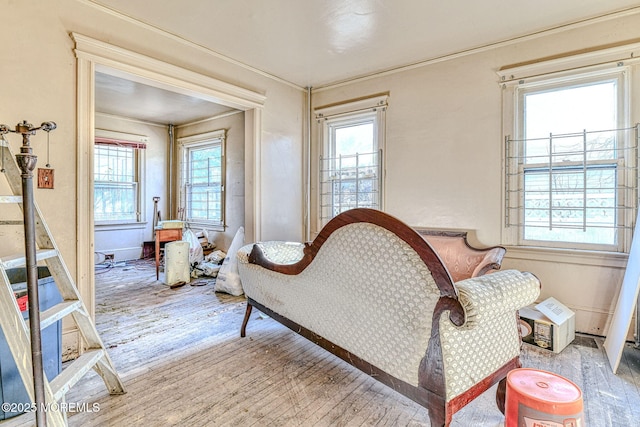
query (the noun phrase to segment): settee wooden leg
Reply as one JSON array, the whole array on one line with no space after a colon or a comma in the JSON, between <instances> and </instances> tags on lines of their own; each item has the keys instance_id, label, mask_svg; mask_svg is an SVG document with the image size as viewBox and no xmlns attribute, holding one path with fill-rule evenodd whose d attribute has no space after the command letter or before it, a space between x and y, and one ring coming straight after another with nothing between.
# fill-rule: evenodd
<instances>
[{"instance_id":1,"label":"settee wooden leg","mask_svg":"<svg viewBox=\"0 0 640 427\"><path fill-rule=\"evenodd\" d=\"M431 398L427 405L428 413L431 427L444 427L446 424L446 413L446 404L443 400Z\"/></svg>"},{"instance_id":2,"label":"settee wooden leg","mask_svg":"<svg viewBox=\"0 0 640 427\"><path fill-rule=\"evenodd\" d=\"M249 303L247 301L247 306L244 319L241 328L240 336L245 338L246 334L246 327L250 317L252 310L253 306Z\"/></svg>"},{"instance_id":3,"label":"settee wooden leg","mask_svg":"<svg viewBox=\"0 0 640 427\"><path fill-rule=\"evenodd\" d=\"M496 393L496 403L498 408L504 416L505 412L506 387L506 377L499 381Z\"/></svg>"}]
</instances>

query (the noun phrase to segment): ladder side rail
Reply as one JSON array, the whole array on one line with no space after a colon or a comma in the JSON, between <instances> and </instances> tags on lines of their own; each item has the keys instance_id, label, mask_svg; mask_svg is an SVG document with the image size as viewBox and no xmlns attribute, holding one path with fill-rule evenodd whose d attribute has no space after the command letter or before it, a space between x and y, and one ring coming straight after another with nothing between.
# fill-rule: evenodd
<instances>
[{"instance_id":1,"label":"ladder side rail","mask_svg":"<svg viewBox=\"0 0 640 427\"><path fill-rule=\"evenodd\" d=\"M96 372L101 376L110 394L125 394L124 385L121 380L99 334L98 333L84 305L82 308L73 312L72 316L84 341L87 346L86 351L97 350L104 350L102 356L99 360L93 367Z\"/></svg>"},{"instance_id":2,"label":"ladder side rail","mask_svg":"<svg viewBox=\"0 0 640 427\"><path fill-rule=\"evenodd\" d=\"M67 300L72 299L80 299L80 296L74 291L75 287L73 279L64 262L59 262L52 266L50 271L59 289L63 299ZM6 170L4 174L14 195L18 196L22 196L22 189L21 172L9 147L5 146L3 150L1 150L4 157L4 164ZM36 201L34 200L34 208L36 232L36 240L37 244L40 249L56 249L58 252L58 256L62 257L48 227L44 221L40 210ZM22 203L20 207L22 210Z\"/></svg>"},{"instance_id":3,"label":"ladder side rail","mask_svg":"<svg viewBox=\"0 0 640 427\"><path fill-rule=\"evenodd\" d=\"M59 250L57 256L45 259L44 262L55 282L63 300L67 301L72 300L81 300L81 297L77 288L75 285L70 273L59 252ZM84 309L84 302L83 304L82 303Z\"/></svg>"},{"instance_id":4,"label":"ladder side rail","mask_svg":"<svg viewBox=\"0 0 640 427\"><path fill-rule=\"evenodd\" d=\"M15 361L31 402L35 401L33 386L33 374L30 368L31 364L31 350L29 338L29 333L19 308L8 277L4 268L0 265L0 324L9 348ZM11 403L19 403L17 402L8 402Z\"/></svg>"}]
</instances>

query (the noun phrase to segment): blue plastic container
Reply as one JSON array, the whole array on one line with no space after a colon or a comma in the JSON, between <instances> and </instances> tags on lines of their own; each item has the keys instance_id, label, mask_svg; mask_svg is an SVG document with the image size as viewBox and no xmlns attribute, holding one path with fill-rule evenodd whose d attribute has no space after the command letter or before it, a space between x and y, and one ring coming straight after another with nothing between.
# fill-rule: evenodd
<instances>
[{"instance_id":1,"label":"blue plastic container","mask_svg":"<svg viewBox=\"0 0 640 427\"><path fill-rule=\"evenodd\" d=\"M31 403L7 343L4 333L0 329L0 397L3 403L18 404L27 404ZM58 321L42 330L42 347L44 371L49 382L61 372L62 366L61 358L62 346L62 322ZM60 294L54 281L46 267L38 267L38 288L39 304L41 312L62 301ZM6 270L14 293L17 299L26 294L26 269L22 268ZM10 418L21 414L23 412L14 412L2 410L0 414L0 420ZM24 319L29 319L28 309L22 312ZM23 405L13 405L23 407Z\"/></svg>"}]
</instances>

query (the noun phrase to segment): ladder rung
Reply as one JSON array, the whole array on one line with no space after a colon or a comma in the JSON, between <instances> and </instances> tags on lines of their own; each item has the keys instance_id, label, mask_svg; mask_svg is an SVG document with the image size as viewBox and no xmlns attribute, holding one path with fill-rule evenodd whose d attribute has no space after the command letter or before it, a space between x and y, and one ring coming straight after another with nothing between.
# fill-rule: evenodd
<instances>
[{"instance_id":1,"label":"ladder rung","mask_svg":"<svg viewBox=\"0 0 640 427\"><path fill-rule=\"evenodd\" d=\"M41 329L44 329L50 325L70 314L75 311L81 307L81 302L78 300L69 300L57 304L41 313L41 318L40 323L41 325Z\"/></svg>"},{"instance_id":2,"label":"ladder rung","mask_svg":"<svg viewBox=\"0 0 640 427\"><path fill-rule=\"evenodd\" d=\"M23 199L22 196L8 195L0 195L0 203L23 203Z\"/></svg>"},{"instance_id":3,"label":"ladder rung","mask_svg":"<svg viewBox=\"0 0 640 427\"><path fill-rule=\"evenodd\" d=\"M105 355L105 351L102 349L92 349L87 351L81 356L74 361L55 378L50 383L51 389L53 393L55 401L59 401L74 384L92 368L96 365L101 358Z\"/></svg>"},{"instance_id":4,"label":"ladder rung","mask_svg":"<svg viewBox=\"0 0 640 427\"><path fill-rule=\"evenodd\" d=\"M12 268L21 267L26 265L26 260L25 256L21 254L22 255L13 255L0 258L0 265L6 269ZM58 256L58 251L55 249L41 249L36 251L36 257L37 261L41 261Z\"/></svg>"}]
</instances>

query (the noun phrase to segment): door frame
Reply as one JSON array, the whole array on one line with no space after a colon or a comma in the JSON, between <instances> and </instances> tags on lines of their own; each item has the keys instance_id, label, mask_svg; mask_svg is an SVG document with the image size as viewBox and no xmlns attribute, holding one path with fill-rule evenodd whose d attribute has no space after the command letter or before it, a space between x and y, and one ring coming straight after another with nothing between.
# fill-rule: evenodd
<instances>
[{"instance_id":1,"label":"door frame","mask_svg":"<svg viewBox=\"0 0 640 427\"><path fill-rule=\"evenodd\" d=\"M261 234L261 189L260 185L261 157L262 111L267 96L235 85L79 34L70 33L75 45L74 51L77 59L77 219L76 282L89 314L95 318L94 240L93 169L95 114L95 72L98 71L125 78L156 87L191 96L244 111L245 116L245 235L248 241L259 241Z\"/></svg>"}]
</instances>

